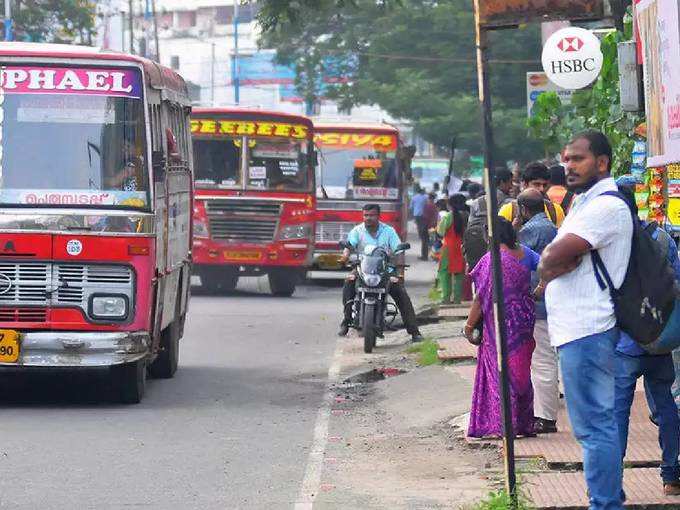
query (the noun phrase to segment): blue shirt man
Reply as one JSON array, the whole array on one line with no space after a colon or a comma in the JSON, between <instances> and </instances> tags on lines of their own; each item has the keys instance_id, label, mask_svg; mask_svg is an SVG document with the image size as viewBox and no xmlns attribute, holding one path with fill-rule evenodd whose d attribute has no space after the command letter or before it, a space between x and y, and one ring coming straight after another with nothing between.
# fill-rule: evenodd
<instances>
[{"instance_id":1,"label":"blue shirt man","mask_svg":"<svg viewBox=\"0 0 680 510\"><path fill-rule=\"evenodd\" d=\"M425 205L427 201L427 194L420 188L417 193L413 197L411 201L411 211L414 218L422 217L424 212Z\"/></svg>"},{"instance_id":2,"label":"blue shirt man","mask_svg":"<svg viewBox=\"0 0 680 510\"><path fill-rule=\"evenodd\" d=\"M353 228L348 235L348 242L356 252L363 253L366 246L377 246L386 248L394 253L402 242L393 227L380 222L380 206L376 204L366 204L363 208L363 214L364 222ZM421 341L422 337L419 331L412 303L401 282L394 282L389 285L389 293L400 312L405 326L413 342ZM345 281L343 288L343 307L344 317L340 326L339 335L343 336L347 335L349 328L353 323L353 307L356 294L356 275L353 271ZM346 262L349 256L349 250L345 249L342 259Z\"/></svg>"},{"instance_id":3,"label":"blue shirt man","mask_svg":"<svg viewBox=\"0 0 680 510\"><path fill-rule=\"evenodd\" d=\"M661 474L664 495L680 495L680 465L677 458L680 453L680 421L677 408L672 395L671 388L675 380L675 373L672 355L649 355L628 335L622 331L616 350L615 411L619 432L619 439L622 455L625 456L627 445L630 413L638 377L644 376L645 393L652 419L659 426L659 441L662 453ZM676 281L680 281L680 262L675 241L661 228L656 227L651 235L659 243L675 273ZM637 214L634 195L629 187L619 185L619 190L627 199L633 210ZM649 225L642 225L649 230Z\"/></svg>"}]
</instances>

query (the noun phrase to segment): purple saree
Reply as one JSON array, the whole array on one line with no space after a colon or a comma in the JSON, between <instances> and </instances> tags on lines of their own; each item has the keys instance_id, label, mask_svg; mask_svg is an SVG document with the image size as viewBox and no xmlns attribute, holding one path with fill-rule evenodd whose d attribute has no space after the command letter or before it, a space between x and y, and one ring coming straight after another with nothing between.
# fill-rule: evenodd
<instances>
[{"instance_id":1,"label":"purple saree","mask_svg":"<svg viewBox=\"0 0 680 510\"><path fill-rule=\"evenodd\" d=\"M535 318L535 305L530 293L530 274L511 253L501 249L505 305L507 344L513 430L515 435L524 435L533 434L533 391L530 375L531 360L534 347L533 333ZM491 258L488 252L480 261L471 273L475 286L478 291L483 314L483 340L479 348L468 433L470 437L502 436L503 432L501 408L501 401L493 311Z\"/></svg>"}]
</instances>

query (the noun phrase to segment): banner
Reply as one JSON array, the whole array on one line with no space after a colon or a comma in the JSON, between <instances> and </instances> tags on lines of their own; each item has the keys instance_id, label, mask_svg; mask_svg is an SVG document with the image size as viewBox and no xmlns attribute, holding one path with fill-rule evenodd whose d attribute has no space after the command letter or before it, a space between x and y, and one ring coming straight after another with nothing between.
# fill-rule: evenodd
<instances>
[{"instance_id":1,"label":"banner","mask_svg":"<svg viewBox=\"0 0 680 510\"><path fill-rule=\"evenodd\" d=\"M680 65L680 33L677 0L642 0L636 6L636 18L642 44L647 128L647 165L655 167L671 163L680 162Z\"/></svg>"},{"instance_id":2,"label":"banner","mask_svg":"<svg viewBox=\"0 0 680 510\"><path fill-rule=\"evenodd\" d=\"M306 139L309 133L309 128L305 125L276 122L235 120L203 119L191 119L191 134L196 135L253 136L282 137L298 139Z\"/></svg>"},{"instance_id":3,"label":"banner","mask_svg":"<svg viewBox=\"0 0 680 510\"><path fill-rule=\"evenodd\" d=\"M142 98L142 89L141 76L138 71L127 69L75 68L65 67L25 66L1 66L0 71L0 88L7 94L64 94L97 95L120 97Z\"/></svg>"},{"instance_id":4,"label":"banner","mask_svg":"<svg viewBox=\"0 0 680 510\"><path fill-rule=\"evenodd\" d=\"M480 12L480 22L483 27L496 27L511 26L534 21L573 20L595 20L604 18L604 9L603 0L479 0Z\"/></svg>"},{"instance_id":5,"label":"banner","mask_svg":"<svg viewBox=\"0 0 680 510\"><path fill-rule=\"evenodd\" d=\"M397 147L397 139L396 135L385 134L332 132L315 133L315 142L322 147L335 147L353 149L371 149L381 152L387 152L396 151Z\"/></svg>"}]
</instances>

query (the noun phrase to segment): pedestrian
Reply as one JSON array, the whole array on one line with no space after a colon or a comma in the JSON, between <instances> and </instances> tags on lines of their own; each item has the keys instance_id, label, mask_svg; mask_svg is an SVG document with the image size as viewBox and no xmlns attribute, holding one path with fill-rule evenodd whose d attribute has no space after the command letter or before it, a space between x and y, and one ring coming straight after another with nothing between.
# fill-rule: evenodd
<instances>
[{"instance_id":1,"label":"pedestrian","mask_svg":"<svg viewBox=\"0 0 680 510\"><path fill-rule=\"evenodd\" d=\"M662 456L660 470L664 496L680 495L680 466L678 462L678 456L680 452L680 420L671 389L675 379L675 375L672 354L650 355L625 332L621 332L621 338L616 348L616 386L615 409L622 459L625 455L627 446L630 412L638 378L643 377L646 396L651 412L652 419L659 428L658 433ZM680 263L675 243L669 235L654 223L648 225L643 223L645 229L652 229L652 236L660 245L675 273L676 281L680 282ZM638 215L634 194L630 188L619 185L619 190L627 199L632 210Z\"/></svg>"},{"instance_id":2,"label":"pedestrian","mask_svg":"<svg viewBox=\"0 0 680 510\"><path fill-rule=\"evenodd\" d=\"M597 250L612 279L615 289L620 287L627 271L631 251L633 227L630 210L622 200L602 193L618 190L611 175L612 149L607 137L599 131L587 131L575 136L564 150L568 187L578 195L556 238L543 252L539 270L541 277L547 284L545 296L551 344L557 347L567 408L574 434L582 447L584 471L592 510L621 510L623 506L621 451L615 414L616 349L620 336L609 290L599 288L590 251Z\"/></svg>"},{"instance_id":3,"label":"pedestrian","mask_svg":"<svg viewBox=\"0 0 680 510\"><path fill-rule=\"evenodd\" d=\"M472 201L470 208L470 214L463 241L463 251L468 270L471 271L485 254L488 248L487 231L487 198L485 194ZM512 187L512 173L506 168L502 167L496 169L494 172L497 188L496 203L499 208L511 200L509 194ZM472 194L472 184L470 187ZM475 187L476 190L481 187Z\"/></svg>"},{"instance_id":4,"label":"pedestrian","mask_svg":"<svg viewBox=\"0 0 680 510\"><path fill-rule=\"evenodd\" d=\"M412 215L416 223L418 235L421 242L421 249L420 260L428 260L429 240L428 227L424 216L425 206L428 200L428 198L424 190L419 186L416 187L416 192L411 202L411 209Z\"/></svg>"},{"instance_id":5,"label":"pedestrian","mask_svg":"<svg viewBox=\"0 0 680 510\"><path fill-rule=\"evenodd\" d=\"M533 333L535 314L530 288L530 266L536 267L538 255L518 244L515 232L510 222L500 218L498 228L505 306L506 332L513 426L515 435L534 436L533 393L530 374L531 359L534 346ZM479 322L483 322L482 340L479 348L468 431L469 437L501 437L503 432L500 400L501 400L497 361L496 339L493 312L491 255L487 252L471 273L477 291L464 330L465 336L472 342L473 332Z\"/></svg>"},{"instance_id":6,"label":"pedestrian","mask_svg":"<svg viewBox=\"0 0 680 510\"><path fill-rule=\"evenodd\" d=\"M535 428L536 434L557 432L556 426L559 401L558 372L558 364L556 351L550 344L547 321L547 315L543 293L543 288L536 270L532 274L532 288L537 290L534 293L536 317L536 321L534 329L534 338L536 345L533 355L531 367L531 377L534 390L534 406ZM518 195L518 204L524 223L518 234L519 242L540 255L548 244L554 240L558 230L545 214L543 195L537 189L529 188Z\"/></svg>"},{"instance_id":7,"label":"pedestrian","mask_svg":"<svg viewBox=\"0 0 680 510\"><path fill-rule=\"evenodd\" d=\"M543 163L537 162L532 162L527 165L521 175L521 187L522 191L532 188L538 191L544 196L545 212L548 218L558 227L562 224L565 216L564 212L559 204L555 204L548 199L546 195L549 185L549 179L550 175L548 169ZM500 208L499 215L512 222L517 231L521 226L521 218L517 204L517 200L513 200Z\"/></svg>"},{"instance_id":8,"label":"pedestrian","mask_svg":"<svg viewBox=\"0 0 680 510\"><path fill-rule=\"evenodd\" d=\"M462 252L462 241L465 228L465 219L462 211L458 209L460 201L452 196L448 202L448 211L440 220L437 226L437 234L444 240L440 256L438 271L438 279L441 299L441 303L447 303L460 304L462 299L464 274L465 274L465 263Z\"/></svg>"},{"instance_id":9,"label":"pedestrian","mask_svg":"<svg viewBox=\"0 0 680 510\"><path fill-rule=\"evenodd\" d=\"M431 230L436 228L438 222L439 216L439 211L436 204L436 194L432 192L428 194L428 198L425 204L423 212L424 221L427 227L428 233L428 253L429 255L430 239L430 234Z\"/></svg>"},{"instance_id":10,"label":"pedestrian","mask_svg":"<svg viewBox=\"0 0 680 510\"><path fill-rule=\"evenodd\" d=\"M561 165L554 165L549 168L550 178L550 186L547 192L548 199L555 203L560 205L566 216L571 206L575 195L573 191L569 190L566 186L566 176L564 167Z\"/></svg>"}]
</instances>

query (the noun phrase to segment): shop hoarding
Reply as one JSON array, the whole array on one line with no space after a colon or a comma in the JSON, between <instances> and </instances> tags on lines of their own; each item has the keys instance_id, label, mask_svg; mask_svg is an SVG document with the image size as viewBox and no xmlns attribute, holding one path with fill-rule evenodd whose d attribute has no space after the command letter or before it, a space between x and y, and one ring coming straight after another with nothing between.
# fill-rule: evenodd
<instances>
[{"instance_id":1,"label":"shop hoarding","mask_svg":"<svg viewBox=\"0 0 680 510\"><path fill-rule=\"evenodd\" d=\"M604 18L604 0L479 0L480 22L483 27L490 28L506 27L534 21L573 20L596 20Z\"/></svg>"},{"instance_id":2,"label":"shop hoarding","mask_svg":"<svg viewBox=\"0 0 680 510\"><path fill-rule=\"evenodd\" d=\"M648 166L653 167L680 162L680 64L680 49L679 4L678 0L643 0L636 4L636 19L642 47L647 127Z\"/></svg>"}]
</instances>

